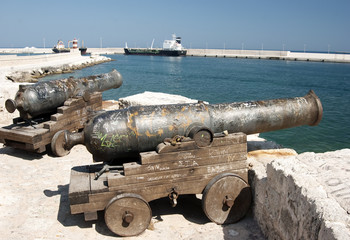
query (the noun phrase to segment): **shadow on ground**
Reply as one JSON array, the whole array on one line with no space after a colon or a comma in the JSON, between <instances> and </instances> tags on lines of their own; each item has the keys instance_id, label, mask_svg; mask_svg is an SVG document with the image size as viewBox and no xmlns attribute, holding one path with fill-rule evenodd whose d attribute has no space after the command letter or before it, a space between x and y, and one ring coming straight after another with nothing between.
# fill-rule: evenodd
<instances>
[{"instance_id":1,"label":"shadow on ground","mask_svg":"<svg viewBox=\"0 0 350 240\"><path fill-rule=\"evenodd\" d=\"M25 160L30 160L28 161L34 160L38 160L43 158L43 154L33 152L29 152L21 149L17 149L12 147L2 146L4 147L0 148L0 155L7 155L11 156Z\"/></svg>"}]
</instances>

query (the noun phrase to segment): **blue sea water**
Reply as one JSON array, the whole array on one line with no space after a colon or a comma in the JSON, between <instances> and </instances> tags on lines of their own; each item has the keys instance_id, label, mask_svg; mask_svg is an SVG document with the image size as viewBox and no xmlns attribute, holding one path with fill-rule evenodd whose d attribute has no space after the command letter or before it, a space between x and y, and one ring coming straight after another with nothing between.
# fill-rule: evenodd
<instances>
[{"instance_id":1,"label":"blue sea water","mask_svg":"<svg viewBox=\"0 0 350 240\"><path fill-rule=\"evenodd\" d=\"M232 102L304 96L312 88L319 97L323 105L324 112L322 122L316 127L305 126L265 133L260 134L265 138L276 142L286 147L295 149L298 153L307 151L320 152L332 151L350 147L350 64L311 62L224 58L186 57L131 56L122 55L107 55L116 60L84 69L69 74L46 77L45 80L62 78L70 76L79 77L98 74L108 72L115 68L122 74L124 81L122 87L118 89L109 90L103 93L103 99L114 99L148 91L163 92L173 94L179 94L191 98L207 101L211 103Z\"/></svg>"}]
</instances>

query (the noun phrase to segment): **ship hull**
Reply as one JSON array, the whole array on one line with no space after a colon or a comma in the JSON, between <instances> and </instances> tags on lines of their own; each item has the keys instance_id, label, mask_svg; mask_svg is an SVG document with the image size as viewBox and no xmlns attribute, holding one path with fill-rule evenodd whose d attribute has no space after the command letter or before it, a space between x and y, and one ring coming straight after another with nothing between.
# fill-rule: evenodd
<instances>
[{"instance_id":1,"label":"ship hull","mask_svg":"<svg viewBox=\"0 0 350 240\"><path fill-rule=\"evenodd\" d=\"M70 52L70 49L63 48L63 49L54 48L51 50L55 53L63 53Z\"/></svg>"},{"instance_id":2,"label":"ship hull","mask_svg":"<svg viewBox=\"0 0 350 240\"><path fill-rule=\"evenodd\" d=\"M81 47L82 48L79 48L80 53L81 51L81 55L86 55L87 53L87 48L85 47Z\"/></svg>"},{"instance_id":3,"label":"ship hull","mask_svg":"<svg viewBox=\"0 0 350 240\"><path fill-rule=\"evenodd\" d=\"M187 52L187 50L172 50L156 49L130 48L124 48L124 53L127 55L143 55L162 56L186 56Z\"/></svg>"}]
</instances>

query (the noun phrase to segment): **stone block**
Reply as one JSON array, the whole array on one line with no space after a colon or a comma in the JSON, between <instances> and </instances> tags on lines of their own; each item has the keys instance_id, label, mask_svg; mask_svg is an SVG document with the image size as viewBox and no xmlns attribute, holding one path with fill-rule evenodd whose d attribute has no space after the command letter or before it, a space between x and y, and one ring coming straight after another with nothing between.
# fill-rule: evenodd
<instances>
[{"instance_id":1,"label":"stone block","mask_svg":"<svg viewBox=\"0 0 350 240\"><path fill-rule=\"evenodd\" d=\"M247 160L254 162L250 175L250 183L252 187L254 195L254 211L255 217L264 233L269 239L350 239L350 216L348 211L350 198L348 192L350 189L348 184L350 181L348 171L350 152L349 148L337 151L326 153L306 153L295 156L271 158L270 164L266 159L259 161L258 155L247 155L255 157ZM265 168L266 174L263 173Z\"/></svg>"}]
</instances>

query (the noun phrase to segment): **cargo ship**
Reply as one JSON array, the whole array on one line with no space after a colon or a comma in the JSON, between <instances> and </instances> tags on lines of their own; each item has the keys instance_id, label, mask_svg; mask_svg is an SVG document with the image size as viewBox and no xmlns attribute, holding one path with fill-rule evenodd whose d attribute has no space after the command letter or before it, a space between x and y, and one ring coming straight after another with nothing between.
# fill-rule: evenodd
<instances>
[{"instance_id":1,"label":"cargo ship","mask_svg":"<svg viewBox=\"0 0 350 240\"><path fill-rule=\"evenodd\" d=\"M124 50L124 51L126 55L147 55L168 56L186 56L187 52L187 51L181 44L181 37L176 37L175 33L172 36L173 40L165 40L163 43L163 48L153 48L154 39L152 42L151 48L128 48L126 43Z\"/></svg>"}]
</instances>

